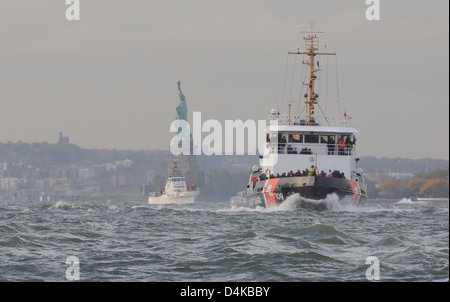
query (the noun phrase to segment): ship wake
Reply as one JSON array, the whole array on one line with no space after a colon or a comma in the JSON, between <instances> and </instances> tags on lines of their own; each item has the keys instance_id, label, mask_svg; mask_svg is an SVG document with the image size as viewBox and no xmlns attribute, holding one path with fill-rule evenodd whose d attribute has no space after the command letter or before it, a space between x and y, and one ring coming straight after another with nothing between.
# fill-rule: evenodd
<instances>
[{"instance_id":1,"label":"ship wake","mask_svg":"<svg viewBox=\"0 0 450 302\"><path fill-rule=\"evenodd\" d=\"M233 209L247 210L266 211L270 212L302 210L317 211L348 211L352 212L357 211L357 207L353 205L349 199L340 199L336 193L330 194L324 199L316 200L306 198L297 193L285 198L287 199L277 206L266 208L262 208L251 209L248 204L246 198L241 195L233 197L230 202Z\"/></svg>"},{"instance_id":2,"label":"ship wake","mask_svg":"<svg viewBox=\"0 0 450 302\"><path fill-rule=\"evenodd\" d=\"M317 200L311 199L306 198L297 193L288 197L282 204L277 207L278 210L293 210L297 209L315 211L344 211L356 208L351 204L350 200L341 199L335 194L330 194L324 199Z\"/></svg>"},{"instance_id":3,"label":"ship wake","mask_svg":"<svg viewBox=\"0 0 450 302\"><path fill-rule=\"evenodd\" d=\"M297 193L288 197L284 202L277 207L280 210L294 210L298 209L316 211L322 211L329 210L329 201L327 199L319 200L315 200L306 198Z\"/></svg>"}]
</instances>

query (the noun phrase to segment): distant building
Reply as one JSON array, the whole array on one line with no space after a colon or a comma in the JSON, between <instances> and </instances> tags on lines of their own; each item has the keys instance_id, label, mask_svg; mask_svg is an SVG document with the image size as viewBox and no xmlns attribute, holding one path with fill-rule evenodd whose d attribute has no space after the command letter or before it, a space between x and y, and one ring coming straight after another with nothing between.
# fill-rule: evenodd
<instances>
[{"instance_id":1,"label":"distant building","mask_svg":"<svg viewBox=\"0 0 450 302\"><path fill-rule=\"evenodd\" d=\"M17 190L19 185L27 184L26 183L26 179L24 178L6 177L2 177L4 178L0 178L0 190L3 191L9 192L13 192Z\"/></svg>"},{"instance_id":2,"label":"distant building","mask_svg":"<svg viewBox=\"0 0 450 302\"><path fill-rule=\"evenodd\" d=\"M94 170L89 168L79 168L78 171L78 178L84 180L86 180L94 178Z\"/></svg>"},{"instance_id":3,"label":"distant building","mask_svg":"<svg viewBox=\"0 0 450 302\"><path fill-rule=\"evenodd\" d=\"M115 161L115 165L116 167L119 166L131 167L131 166L133 162L132 160L127 159L125 160L119 161Z\"/></svg>"},{"instance_id":4,"label":"distant building","mask_svg":"<svg viewBox=\"0 0 450 302\"><path fill-rule=\"evenodd\" d=\"M3 165L3 169L0 170L0 177L7 177L8 175L8 168L6 160L5 161Z\"/></svg>"},{"instance_id":5,"label":"distant building","mask_svg":"<svg viewBox=\"0 0 450 302\"><path fill-rule=\"evenodd\" d=\"M59 134L58 144L66 145L70 144L70 142L69 137L64 137L61 131Z\"/></svg>"}]
</instances>

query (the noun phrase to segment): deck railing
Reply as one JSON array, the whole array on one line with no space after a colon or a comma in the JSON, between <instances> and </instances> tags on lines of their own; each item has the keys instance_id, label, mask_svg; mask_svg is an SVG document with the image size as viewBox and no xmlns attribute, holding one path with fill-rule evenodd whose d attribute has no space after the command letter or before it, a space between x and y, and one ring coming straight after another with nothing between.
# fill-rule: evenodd
<instances>
[{"instance_id":1,"label":"deck railing","mask_svg":"<svg viewBox=\"0 0 450 302\"><path fill-rule=\"evenodd\" d=\"M304 126L308 125L308 116L300 116L294 117L287 114L269 114L267 121L270 122L270 120L277 120L279 126L293 125ZM315 117L315 121L316 125L322 126L341 127L353 127L353 122L351 117L345 116L343 117Z\"/></svg>"},{"instance_id":2,"label":"deck railing","mask_svg":"<svg viewBox=\"0 0 450 302\"><path fill-rule=\"evenodd\" d=\"M347 144L344 148L340 148L338 144L311 144L279 143L267 143L266 147L270 149L270 153L273 154L309 155L333 155L350 156L355 154L355 148L354 144Z\"/></svg>"}]
</instances>

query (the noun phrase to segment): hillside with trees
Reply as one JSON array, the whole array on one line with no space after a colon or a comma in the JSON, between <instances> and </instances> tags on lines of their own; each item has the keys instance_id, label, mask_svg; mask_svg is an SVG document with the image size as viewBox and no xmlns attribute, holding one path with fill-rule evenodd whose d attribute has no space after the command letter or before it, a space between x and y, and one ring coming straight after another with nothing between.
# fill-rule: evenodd
<instances>
[{"instance_id":1,"label":"hillside with trees","mask_svg":"<svg viewBox=\"0 0 450 302\"><path fill-rule=\"evenodd\" d=\"M377 196L381 198L399 198L408 197L413 195L422 197L437 198L449 198L449 176L448 178L449 170L447 169L437 169L428 173L424 172L417 173L413 178L400 180L393 178L381 184L378 188Z\"/></svg>"}]
</instances>

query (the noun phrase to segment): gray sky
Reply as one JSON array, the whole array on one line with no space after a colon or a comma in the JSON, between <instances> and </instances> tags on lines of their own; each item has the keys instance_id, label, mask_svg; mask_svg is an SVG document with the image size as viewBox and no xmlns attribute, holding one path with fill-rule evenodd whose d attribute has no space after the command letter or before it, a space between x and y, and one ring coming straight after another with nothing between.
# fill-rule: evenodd
<instances>
[{"instance_id":1,"label":"gray sky","mask_svg":"<svg viewBox=\"0 0 450 302\"><path fill-rule=\"evenodd\" d=\"M202 111L202 119L263 120L276 104L283 106L283 97L289 98L290 79L285 90L285 72L288 52L304 46L300 30L310 29L310 22L315 22L315 29L326 32L321 38L321 45L337 53L340 104L353 118L358 131L358 155L363 156L449 159L449 2L445 0L393 1L381 0L381 20L368 22L365 17L367 6L364 0L331 1L263 0L189 0L159 1L143 0L81 0L81 20L69 22L65 18L66 5L64 0L1 0L0 5L0 141L56 142L60 130L70 138L72 143L85 148L148 149L167 149L173 134L168 131L178 103L176 80L180 78L188 104L190 119L193 111ZM330 80L327 90L327 101L322 107L334 107L336 85ZM335 77L335 59L329 58L328 77ZM321 85L321 103L325 91ZM298 95L292 94L291 99L298 100Z\"/></svg>"}]
</instances>

